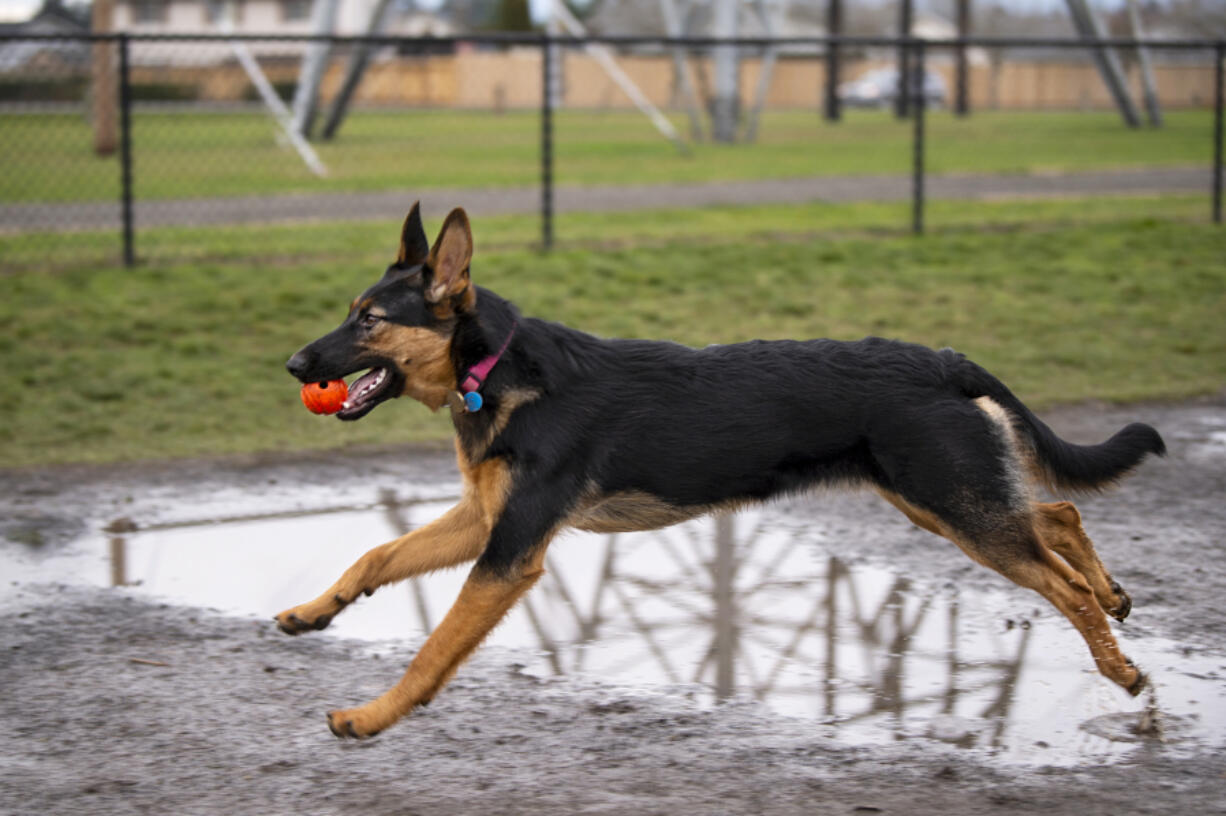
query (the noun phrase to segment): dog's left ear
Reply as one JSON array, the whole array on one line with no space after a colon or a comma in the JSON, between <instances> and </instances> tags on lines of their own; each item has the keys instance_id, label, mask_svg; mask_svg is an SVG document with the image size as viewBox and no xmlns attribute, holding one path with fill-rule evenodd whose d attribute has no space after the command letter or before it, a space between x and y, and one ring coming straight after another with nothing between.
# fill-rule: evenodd
<instances>
[{"instance_id":1,"label":"dog's left ear","mask_svg":"<svg viewBox=\"0 0 1226 816\"><path fill-rule=\"evenodd\" d=\"M430 251L427 264L432 273L426 295L427 300L436 304L466 292L469 288L470 280L469 270L472 254L472 235L467 215L463 209L455 208L446 218L439 235Z\"/></svg>"},{"instance_id":2,"label":"dog's left ear","mask_svg":"<svg viewBox=\"0 0 1226 816\"><path fill-rule=\"evenodd\" d=\"M399 250L397 258L397 264L404 267L416 266L426 262L429 252L429 246L422 223L420 213L420 202L414 202L403 224Z\"/></svg>"}]
</instances>

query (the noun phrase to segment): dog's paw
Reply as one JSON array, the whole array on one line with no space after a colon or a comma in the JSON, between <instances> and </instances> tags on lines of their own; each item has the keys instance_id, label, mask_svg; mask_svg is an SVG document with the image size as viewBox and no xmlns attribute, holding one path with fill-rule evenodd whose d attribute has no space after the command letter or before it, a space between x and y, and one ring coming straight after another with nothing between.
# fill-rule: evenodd
<instances>
[{"instance_id":1,"label":"dog's paw","mask_svg":"<svg viewBox=\"0 0 1226 816\"><path fill-rule=\"evenodd\" d=\"M1134 697L1138 696L1149 684L1149 676L1138 669L1131 659L1125 658L1129 670L1134 673L1134 678L1124 686L1128 694Z\"/></svg>"},{"instance_id":2,"label":"dog's paw","mask_svg":"<svg viewBox=\"0 0 1226 816\"><path fill-rule=\"evenodd\" d=\"M374 593L372 587L359 591L355 591L350 595L341 594L346 590L321 597L311 602L300 605L275 615L274 619L281 630L287 634L294 635L308 631L317 631L326 628L335 616L356 599L359 594L369 596Z\"/></svg>"},{"instance_id":3,"label":"dog's paw","mask_svg":"<svg viewBox=\"0 0 1226 816\"><path fill-rule=\"evenodd\" d=\"M1132 607L1131 599L1127 592L1117 583L1113 581L1111 583L1111 591L1116 594L1117 604L1112 608L1105 611L1118 621L1124 621L1128 616Z\"/></svg>"},{"instance_id":4,"label":"dog's paw","mask_svg":"<svg viewBox=\"0 0 1226 816\"><path fill-rule=\"evenodd\" d=\"M326 628L331 622L333 615L328 613L313 614L304 607L296 607L273 616L279 629L286 634L293 635L308 631L317 631Z\"/></svg>"},{"instance_id":5,"label":"dog's paw","mask_svg":"<svg viewBox=\"0 0 1226 816\"><path fill-rule=\"evenodd\" d=\"M327 715L328 727L336 737L344 739L363 739L375 736L382 730L384 726L376 722L376 718L364 707L362 708L330 711Z\"/></svg>"}]
</instances>

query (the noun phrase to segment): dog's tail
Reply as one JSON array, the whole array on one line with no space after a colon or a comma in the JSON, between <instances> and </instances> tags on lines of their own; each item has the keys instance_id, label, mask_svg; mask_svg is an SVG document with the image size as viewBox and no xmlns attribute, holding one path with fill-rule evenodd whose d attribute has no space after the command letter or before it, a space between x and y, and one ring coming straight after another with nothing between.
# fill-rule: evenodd
<instances>
[{"instance_id":1,"label":"dog's tail","mask_svg":"<svg viewBox=\"0 0 1226 816\"><path fill-rule=\"evenodd\" d=\"M957 367L956 380L968 398L990 397L1008 412L1021 438L1030 443L1037 476L1050 487L1078 491L1092 491L1107 488L1129 473L1149 455L1163 456L1166 452L1165 443L1156 429L1145 423L1130 423L1100 445L1082 445L1066 442L1023 404L1003 383L980 366L962 357Z\"/></svg>"}]
</instances>

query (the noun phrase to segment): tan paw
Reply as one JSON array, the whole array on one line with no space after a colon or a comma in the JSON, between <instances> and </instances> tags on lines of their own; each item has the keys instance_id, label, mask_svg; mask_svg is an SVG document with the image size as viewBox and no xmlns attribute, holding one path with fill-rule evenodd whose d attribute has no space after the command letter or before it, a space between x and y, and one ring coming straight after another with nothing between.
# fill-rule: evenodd
<instances>
[{"instance_id":1,"label":"tan paw","mask_svg":"<svg viewBox=\"0 0 1226 816\"><path fill-rule=\"evenodd\" d=\"M1110 587L1115 596L1115 603L1112 607L1105 610L1106 612L1117 620L1122 622L1127 618L1132 606L1131 598L1118 583L1111 581Z\"/></svg>"},{"instance_id":2,"label":"tan paw","mask_svg":"<svg viewBox=\"0 0 1226 816\"><path fill-rule=\"evenodd\" d=\"M333 615L327 614L312 614L307 607L303 606L287 610L273 617L280 630L289 635L296 635L302 632L322 630L330 624Z\"/></svg>"},{"instance_id":3,"label":"tan paw","mask_svg":"<svg viewBox=\"0 0 1226 816\"><path fill-rule=\"evenodd\" d=\"M334 735L340 738L362 739L372 737L379 733L387 725L377 721L377 717L370 712L368 706L352 709L330 711L327 715L328 726Z\"/></svg>"},{"instance_id":4,"label":"tan paw","mask_svg":"<svg viewBox=\"0 0 1226 816\"><path fill-rule=\"evenodd\" d=\"M317 631L326 628L334 617L354 600L358 593L354 593L354 597L347 599L339 592L328 598L319 598L309 603L300 605L275 615L274 619L281 630L287 634L294 635L307 631ZM370 596L374 590L368 589L361 593Z\"/></svg>"}]
</instances>

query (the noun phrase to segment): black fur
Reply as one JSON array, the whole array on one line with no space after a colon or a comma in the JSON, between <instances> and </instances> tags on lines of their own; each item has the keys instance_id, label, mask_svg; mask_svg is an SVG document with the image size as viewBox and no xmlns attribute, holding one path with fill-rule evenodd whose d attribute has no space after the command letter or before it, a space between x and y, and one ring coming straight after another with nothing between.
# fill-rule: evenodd
<instances>
[{"instance_id":1,"label":"black fur","mask_svg":"<svg viewBox=\"0 0 1226 816\"><path fill-rule=\"evenodd\" d=\"M1110 486L1138 465L1148 453L1162 457L1166 451L1164 440L1153 427L1142 423L1131 423L1103 443L1096 445L1076 445L1062 440L1021 402L1005 385L985 370L966 359L963 368L964 390L968 397L989 396L1005 407L1033 447L1039 464L1043 467L1048 482L1054 487L1080 491L1094 490Z\"/></svg>"},{"instance_id":2,"label":"black fur","mask_svg":"<svg viewBox=\"0 0 1226 816\"><path fill-rule=\"evenodd\" d=\"M1062 441L997 379L959 353L874 337L856 341L758 341L693 349L666 342L603 339L557 324L520 316L513 305L488 290L478 289L476 313L458 316L452 354L457 376L490 352L517 322L515 338L484 388L489 410L455 417L460 442L476 458L504 457L514 465L516 489L536 494L512 497L518 528L526 511L536 534L566 516L586 488L595 483L604 494L638 490L677 508L760 500L829 483L871 484L893 492L977 536L979 510L963 512L955 496L973 494L977 503L1008 511L1017 502L1005 477L1004 451L993 427L971 400L987 395L1006 407L1056 484L1089 489L1115 480L1149 453L1163 454L1163 441L1152 427L1134 423L1101 445L1079 446ZM512 389L540 391L540 397L518 408L491 444L485 445L502 394ZM519 554L519 544L503 542L497 533L482 561L500 568Z\"/></svg>"},{"instance_id":3,"label":"black fur","mask_svg":"<svg viewBox=\"0 0 1226 816\"><path fill-rule=\"evenodd\" d=\"M522 316L510 302L470 283L471 233L462 209L450 213L433 248L428 249L416 206L405 221L398 261L357 300L342 326L296 353L286 365L302 381L337 379L365 367L387 368L367 375L339 417L357 420L385 400L408 393L435 408L450 404L467 488L450 522L418 529L362 557L323 597L277 616L280 627L291 634L323 626L359 593L431 568L419 547L438 554L439 563L476 559L476 567L447 620L464 620L460 638L447 647L431 637L432 663L412 666L401 683L415 689L392 714L371 714L367 707L337 716L359 716L368 735L434 695L454 667L537 576L551 534L567 526L606 531L649 529L732 506L832 484L874 487L918 525L955 541L971 557L1044 596L1081 629L1101 672L1135 695L1145 678L1120 655L1104 614L1123 620L1132 603L1101 565L1071 503L1036 502L1028 484L1036 478L1058 488L1095 489L1114 481L1165 445L1153 427L1134 422L1099 445L1074 445L1060 439L995 377L957 352L872 337L861 340L756 341L694 349L667 342L602 339L558 324ZM481 389L486 405L475 413L464 412L454 390L470 368L506 346Z\"/></svg>"},{"instance_id":4,"label":"black fur","mask_svg":"<svg viewBox=\"0 0 1226 816\"><path fill-rule=\"evenodd\" d=\"M950 495L969 490L981 501L1004 509L1012 504L993 427L971 400L987 395L1008 411L1054 485L1089 490L1115 481L1149 454L1162 455L1166 449L1156 429L1134 422L1100 445L1082 446L1062 441L994 376L959 353L874 337L861 340L756 341L694 349L667 342L601 339L556 323L521 316L510 302L478 286L475 311L440 320L421 304L429 272L394 269L362 296L380 302L396 321L452 331L452 358L457 377L498 346L516 324L515 338L483 388L486 410L455 416L456 433L474 461L501 456L512 462L518 484L548 485L533 502L537 529L562 520L585 489L594 484L605 493L638 490L678 507L760 500L829 483L866 483L892 491L918 506L947 517L951 513ZM335 332L303 350L318 357L313 371L293 370L304 380L333 378L378 361L358 357L344 361L321 351L347 348L355 315ZM528 388L541 396L518 408L491 444L486 445L503 393ZM499 563L512 555L493 545L486 560Z\"/></svg>"}]
</instances>

